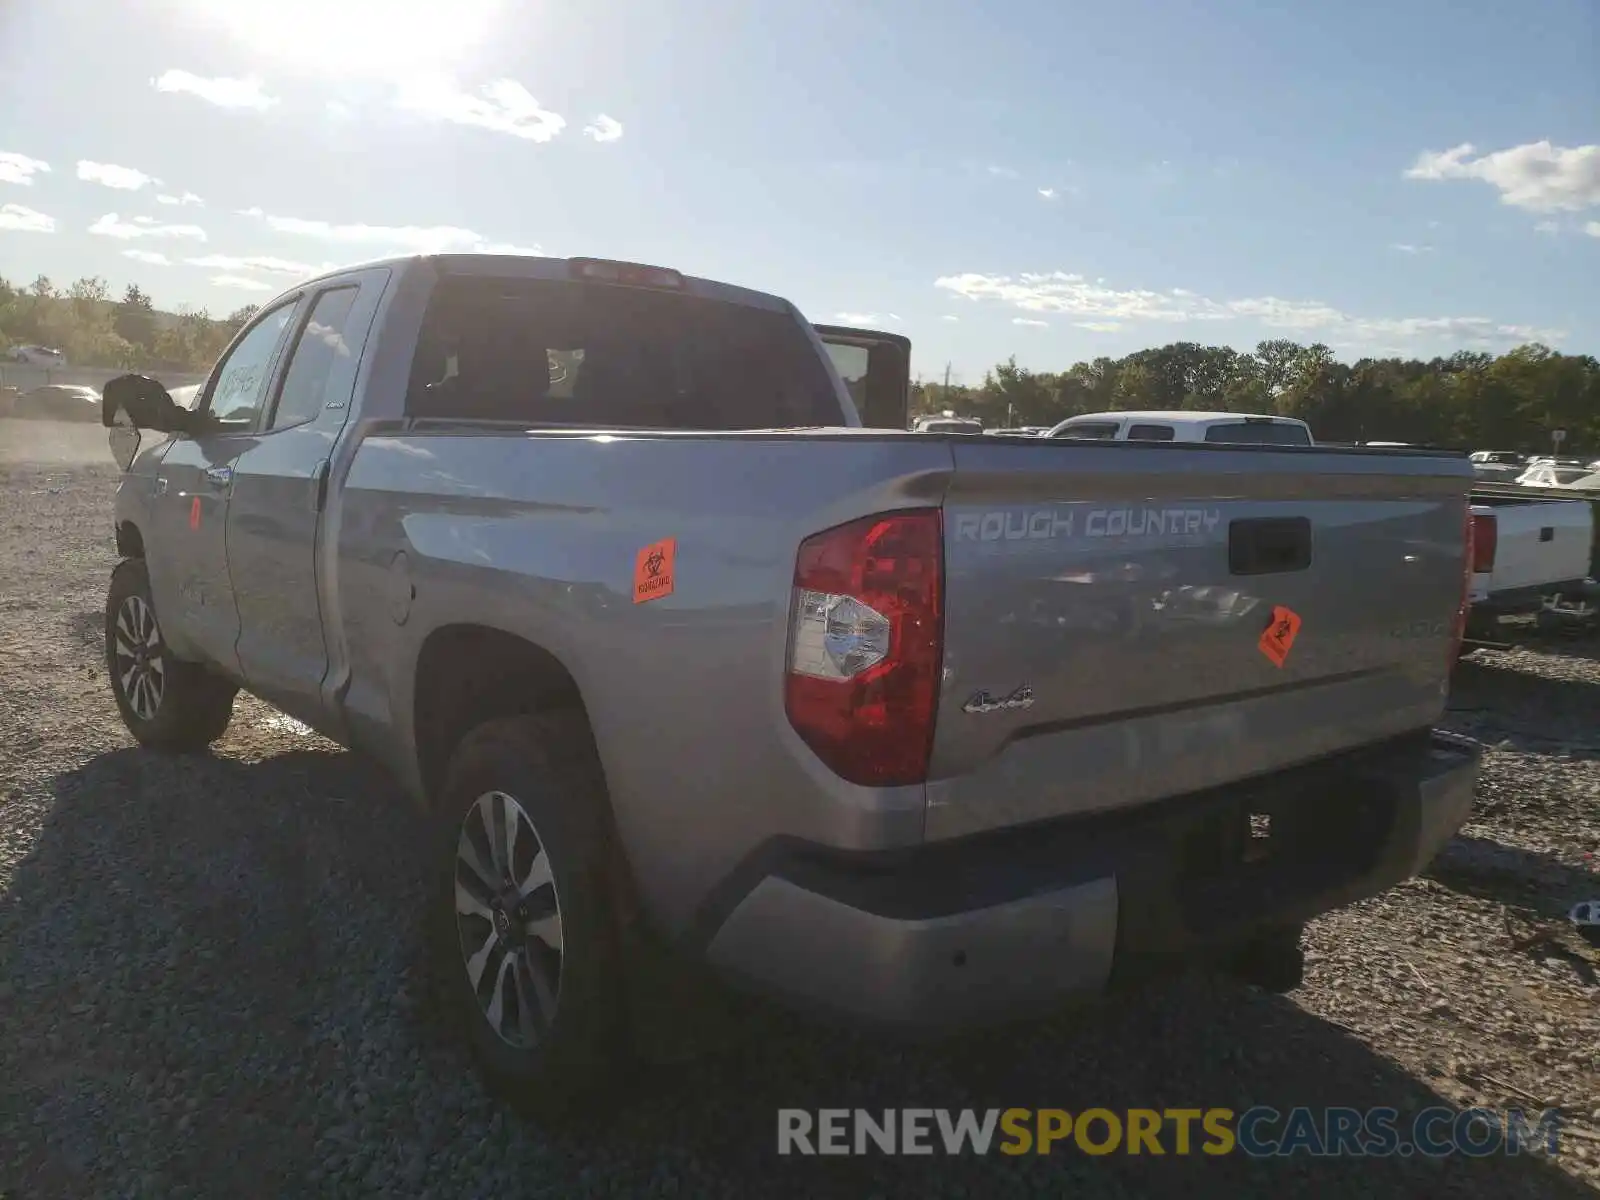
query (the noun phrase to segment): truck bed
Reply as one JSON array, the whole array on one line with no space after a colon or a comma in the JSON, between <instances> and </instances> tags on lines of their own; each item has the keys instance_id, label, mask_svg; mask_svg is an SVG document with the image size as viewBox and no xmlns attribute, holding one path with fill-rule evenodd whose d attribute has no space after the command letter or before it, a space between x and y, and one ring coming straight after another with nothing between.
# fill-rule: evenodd
<instances>
[{"instance_id":1,"label":"truck bed","mask_svg":"<svg viewBox=\"0 0 1600 1200\"><path fill-rule=\"evenodd\" d=\"M1463 520L1471 473L1465 457L1310 449L989 440L863 430L561 433L443 424L379 428L364 439L336 496L339 620L348 635L344 708L355 736L404 767L403 747L381 745L413 722L411 682L401 665L434 625L466 622L504 629L546 648L571 671L588 705L624 845L651 848L633 856L641 888L669 926L687 923L711 886L774 837L873 851L1067 814L1129 805L1247 777L1429 725L1442 709L1463 569ZM835 777L787 724L782 693L797 546L813 534L869 514L942 505L944 536L943 674L926 784L862 787ZM632 598L636 554L667 537L676 540L672 594L643 604ZM416 598L403 629L392 620L392 546L403 545ZM1278 607L1299 618L1299 634L1279 666L1257 646ZM684 839L678 821L709 796L736 797Z\"/></svg>"}]
</instances>

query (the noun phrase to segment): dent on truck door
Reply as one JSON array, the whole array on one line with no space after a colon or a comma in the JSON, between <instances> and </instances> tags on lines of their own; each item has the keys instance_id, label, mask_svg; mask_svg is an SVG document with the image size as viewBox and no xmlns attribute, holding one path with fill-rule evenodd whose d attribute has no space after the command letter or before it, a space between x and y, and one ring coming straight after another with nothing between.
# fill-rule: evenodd
<instances>
[{"instance_id":1,"label":"dent on truck door","mask_svg":"<svg viewBox=\"0 0 1600 1200\"><path fill-rule=\"evenodd\" d=\"M227 535L230 569L238 595L239 627L237 650L238 664L250 689L290 713L315 723L320 716L320 691L329 660L324 634L317 565L318 538L333 448L348 418L357 369L387 272L379 269L334 279L309 296L262 417L260 438L237 462Z\"/></svg>"},{"instance_id":2,"label":"dent on truck door","mask_svg":"<svg viewBox=\"0 0 1600 1200\"><path fill-rule=\"evenodd\" d=\"M254 442L257 414L297 303L292 299L263 314L238 337L214 370L197 407L213 417L216 428L197 435L178 435L164 454L157 476L146 547L156 608L168 642L180 656L214 663L231 671L238 667L233 654L239 623L225 545L225 534L236 463Z\"/></svg>"}]
</instances>

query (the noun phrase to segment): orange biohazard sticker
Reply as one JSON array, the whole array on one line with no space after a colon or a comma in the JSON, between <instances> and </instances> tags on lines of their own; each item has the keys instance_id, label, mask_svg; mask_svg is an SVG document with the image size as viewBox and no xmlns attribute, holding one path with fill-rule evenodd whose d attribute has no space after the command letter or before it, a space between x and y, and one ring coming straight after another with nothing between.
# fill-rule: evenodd
<instances>
[{"instance_id":1,"label":"orange biohazard sticker","mask_svg":"<svg viewBox=\"0 0 1600 1200\"><path fill-rule=\"evenodd\" d=\"M192 501L189 517L189 526L192 531L198 530L201 522L201 501L199 496L195 496Z\"/></svg>"},{"instance_id":2,"label":"orange biohazard sticker","mask_svg":"<svg viewBox=\"0 0 1600 1200\"><path fill-rule=\"evenodd\" d=\"M675 538L667 538L640 549L636 557L633 599L636 604L658 599L673 594L675 581L674 572L676 544Z\"/></svg>"},{"instance_id":3,"label":"orange biohazard sticker","mask_svg":"<svg viewBox=\"0 0 1600 1200\"><path fill-rule=\"evenodd\" d=\"M1302 624L1301 619L1294 611L1284 606L1274 606L1270 623L1260 636L1258 646L1261 652L1278 667L1283 667L1295 641Z\"/></svg>"}]
</instances>

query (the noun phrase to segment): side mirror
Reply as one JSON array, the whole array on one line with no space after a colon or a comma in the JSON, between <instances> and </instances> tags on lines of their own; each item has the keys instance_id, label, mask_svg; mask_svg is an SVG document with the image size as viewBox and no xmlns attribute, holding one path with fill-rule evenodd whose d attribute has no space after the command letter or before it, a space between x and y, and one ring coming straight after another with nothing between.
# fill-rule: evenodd
<instances>
[{"instance_id":1,"label":"side mirror","mask_svg":"<svg viewBox=\"0 0 1600 1200\"><path fill-rule=\"evenodd\" d=\"M107 427L128 426L162 432L182 432L188 423L188 412L176 404L163 386L156 380L138 374L125 374L107 382L102 391L102 423ZM118 421L119 412L126 420Z\"/></svg>"},{"instance_id":2,"label":"side mirror","mask_svg":"<svg viewBox=\"0 0 1600 1200\"><path fill-rule=\"evenodd\" d=\"M113 455L123 470L127 470L137 452L142 439L140 431L195 434L202 431L211 424L205 416L176 403L164 387L156 380L138 374L125 374L108 382L102 390L101 422L109 431L108 437Z\"/></svg>"}]
</instances>

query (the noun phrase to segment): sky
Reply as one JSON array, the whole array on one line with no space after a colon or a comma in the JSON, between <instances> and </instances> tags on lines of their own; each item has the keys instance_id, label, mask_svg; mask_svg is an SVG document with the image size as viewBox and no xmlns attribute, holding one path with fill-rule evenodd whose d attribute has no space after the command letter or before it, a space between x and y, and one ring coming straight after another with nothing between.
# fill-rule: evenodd
<instances>
[{"instance_id":1,"label":"sky","mask_svg":"<svg viewBox=\"0 0 1600 1200\"><path fill-rule=\"evenodd\" d=\"M1038 371L1179 340L1249 348L1264 337L1328 343L1341 357L1496 352L1533 339L1570 353L1600 353L1600 14L1592 0L1268 3L1264 0L1001 0L982 6L939 0L175 0L0 0L0 274L16 282L101 275L116 293L136 282L162 307L202 306L219 315L269 298L312 270L400 253L469 249L649 261L786 296L811 320L869 325L909 335L918 374L974 383L1008 355Z\"/></svg>"}]
</instances>

